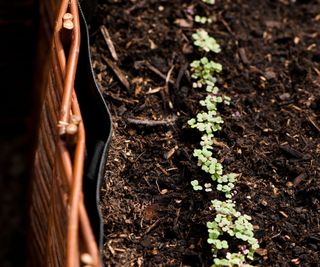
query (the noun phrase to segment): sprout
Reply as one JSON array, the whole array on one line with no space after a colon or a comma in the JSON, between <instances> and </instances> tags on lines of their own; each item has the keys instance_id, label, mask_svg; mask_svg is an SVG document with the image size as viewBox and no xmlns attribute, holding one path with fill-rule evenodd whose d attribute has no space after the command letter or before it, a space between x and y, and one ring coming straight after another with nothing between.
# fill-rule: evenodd
<instances>
[{"instance_id":1,"label":"sprout","mask_svg":"<svg viewBox=\"0 0 320 267\"><path fill-rule=\"evenodd\" d=\"M192 128L196 128L203 133L200 144L201 148L194 150L193 156L197 158L197 164L202 170L210 175L212 180L216 184L216 189L224 194L226 200L222 201L217 199L211 201L211 208L215 213L212 221L207 222L208 236L207 242L211 245L212 252L214 257L213 267L224 266L232 266L251 267L251 265L247 264L247 260L252 260L255 251L259 246L257 239L254 238L253 227L250 221L251 217L236 211L235 202L230 199L237 193L234 190L238 174L232 173L224 174L222 165L214 155L213 151L214 141L214 133L220 130L224 122L218 111L218 106L223 103L230 106L231 98L220 94L216 85L217 79L213 76L222 71L222 65L211 60L204 56L199 60L195 60L190 64L192 73L191 76L194 80L193 84L193 88L204 88L208 94L199 104L206 110L198 113L195 118L188 120L188 125ZM198 46L201 51L219 53L221 50L219 45L214 38L210 36L205 30L200 29L192 35L195 46ZM211 183L205 183L203 188L197 180L193 180L191 184L196 192L204 189L205 192L212 192L213 188ZM232 248L233 254L228 251L229 245L227 241L221 238L226 238L229 240L236 239L241 240L238 252L234 252L234 247ZM195 21L202 24L211 23L211 19L195 15ZM214 4L215 0L201 0L205 3ZM217 258L218 253L226 256L223 258Z\"/></svg>"},{"instance_id":2,"label":"sprout","mask_svg":"<svg viewBox=\"0 0 320 267\"><path fill-rule=\"evenodd\" d=\"M205 17L197 15L195 17L195 21L198 23L203 24L210 23L208 24L212 23L212 19L210 18Z\"/></svg>"},{"instance_id":3,"label":"sprout","mask_svg":"<svg viewBox=\"0 0 320 267\"><path fill-rule=\"evenodd\" d=\"M197 30L197 32L192 35L192 37L194 41L194 45L198 46L200 49L206 52L212 52L217 53L221 52L220 46L213 37L209 36L208 32L207 32L203 29L199 29L201 30Z\"/></svg>"},{"instance_id":4,"label":"sprout","mask_svg":"<svg viewBox=\"0 0 320 267\"><path fill-rule=\"evenodd\" d=\"M209 61L207 57L204 57L199 60L195 60L190 64L192 73L192 78L197 80L196 84L197 85L193 87L201 87L205 85L213 87L214 86L216 82L216 78L212 77L214 73L218 73L222 71L222 65L213 61Z\"/></svg>"},{"instance_id":5,"label":"sprout","mask_svg":"<svg viewBox=\"0 0 320 267\"><path fill-rule=\"evenodd\" d=\"M192 182L191 180L191 185L192 185L194 190L197 191L199 191L203 189L203 187L199 185L199 184L198 180L193 180Z\"/></svg>"},{"instance_id":6,"label":"sprout","mask_svg":"<svg viewBox=\"0 0 320 267\"><path fill-rule=\"evenodd\" d=\"M209 4L213 5L215 2L215 0L202 0L203 2Z\"/></svg>"}]
</instances>

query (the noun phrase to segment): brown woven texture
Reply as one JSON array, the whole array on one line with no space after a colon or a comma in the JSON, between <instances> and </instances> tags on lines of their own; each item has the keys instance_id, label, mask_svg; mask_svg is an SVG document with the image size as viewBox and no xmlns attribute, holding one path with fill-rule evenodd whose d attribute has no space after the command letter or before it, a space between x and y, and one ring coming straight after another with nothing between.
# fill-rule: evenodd
<instances>
[{"instance_id":1,"label":"brown woven texture","mask_svg":"<svg viewBox=\"0 0 320 267\"><path fill-rule=\"evenodd\" d=\"M74 82L80 44L80 30L77 1L57 0L41 1L42 19L47 26L48 31L54 25L54 36L52 40L52 46L45 94L41 114L38 141L34 164L34 173L32 181L29 214L30 222L29 245L30 259L29 266L68 267L88 266L96 267L101 266L97 247L83 202L82 187L82 181L85 147L85 133L80 110L74 88ZM66 29L62 23L66 13L71 14L71 29Z\"/></svg>"}]
</instances>

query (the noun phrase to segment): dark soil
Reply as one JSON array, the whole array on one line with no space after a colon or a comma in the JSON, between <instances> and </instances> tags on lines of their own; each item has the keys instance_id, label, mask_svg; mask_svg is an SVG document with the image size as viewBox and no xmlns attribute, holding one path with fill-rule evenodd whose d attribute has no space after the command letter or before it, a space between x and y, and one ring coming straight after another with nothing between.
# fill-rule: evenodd
<instances>
[{"instance_id":1,"label":"dark soil","mask_svg":"<svg viewBox=\"0 0 320 267\"><path fill-rule=\"evenodd\" d=\"M224 71L219 77L220 88L233 99L230 107L220 107L225 122L223 129L217 136L216 154L227 170L241 174L237 187L238 193L235 198L240 211L251 215L261 247L253 264L260 266L320 266L320 164L319 160L320 152L320 1L304 0L242 0L218 1L214 6L204 5L202 1L162 0L108 0L100 4L93 26L92 45L95 71L103 93L113 114L114 128L113 142L109 154L105 185L102 190L102 206L104 210L105 232L105 266L210 266L212 262L210 247L206 244L207 234L205 223L215 215L209 210L210 200L218 196L214 192L210 195L193 191L189 181L196 179L206 181L192 156L193 149L198 146L200 137L197 131L190 130L185 122L200 110L198 102L206 94L191 88L190 74L186 68L192 60L201 56L192 46L191 34L202 25L192 24L193 14L210 16L214 20L212 24L204 26L221 44L223 52L213 58L224 65ZM125 88L103 57L112 60L111 55L99 29L99 25L105 25L108 29L119 58L120 77L126 76L130 84L129 90ZM150 65L169 78L173 83L166 81L150 69ZM170 121L163 125L148 125L156 120Z\"/></svg>"}]
</instances>

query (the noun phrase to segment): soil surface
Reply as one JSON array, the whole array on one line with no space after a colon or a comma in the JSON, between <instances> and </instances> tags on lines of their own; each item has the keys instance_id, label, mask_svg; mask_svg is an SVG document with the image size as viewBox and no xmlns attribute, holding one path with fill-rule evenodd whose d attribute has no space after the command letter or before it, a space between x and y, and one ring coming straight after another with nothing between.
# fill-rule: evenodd
<instances>
[{"instance_id":1,"label":"soil surface","mask_svg":"<svg viewBox=\"0 0 320 267\"><path fill-rule=\"evenodd\" d=\"M234 197L240 211L252 216L256 234L261 246L253 263L257 266L320 266L320 101L320 1L304 0L217 0L215 5L209 6L200 1L164 0L110 0L101 2L92 27L92 48L95 71L103 93L113 115L114 131L106 173L106 181L102 190L102 206L104 210L105 232L105 243L104 258L106 266L211 266L212 258L207 241L206 221L213 219L213 211L209 210L210 200L220 196L214 192L210 194L193 191L189 181L196 179L203 181L207 179L197 166L192 154L193 149L199 146L200 136L198 132L187 127L186 121L195 115L201 108L197 102L206 96L204 92L192 88L188 66L191 61L202 56L192 45L191 33L202 26L221 44L222 52L211 57L223 65L224 71L218 76L220 89L233 99L229 107L219 107L225 122L222 131L217 134L215 152L227 171L241 174L237 187L238 194ZM100 29L101 24L107 28L117 53L118 61L113 58ZM210 25L198 25L191 20L195 14L211 17L213 21Z\"/></svg>"}]
</instances>

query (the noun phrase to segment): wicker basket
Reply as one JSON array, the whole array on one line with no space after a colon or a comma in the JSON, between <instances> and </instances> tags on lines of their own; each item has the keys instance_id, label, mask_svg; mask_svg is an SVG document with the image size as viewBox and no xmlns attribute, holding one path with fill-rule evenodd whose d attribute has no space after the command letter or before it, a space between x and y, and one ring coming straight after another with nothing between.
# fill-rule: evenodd
<instances>
[{"instance_id":1,"label":"wicker basket","mask_svg":"<svg viewBox=\"0 0 320 267\"><path fill-rule=\"evenodd\" d=\"M41 114L38 141L34 164L34 174L32 179L29 210L30 229L29 238L29 266L64 266L69 267L88 266L97 267L101 265L97 243L93 234L83 200L82 183L85 153L85 131L74 85L80 42L80 27L77 0L49 0L40 1L42 16L43 33L47 33L46 38L50 38L50 28L55 20L55 26L45 91ZM55 17L53 11L57 10Z\"/></svg>"}]
</instances>

